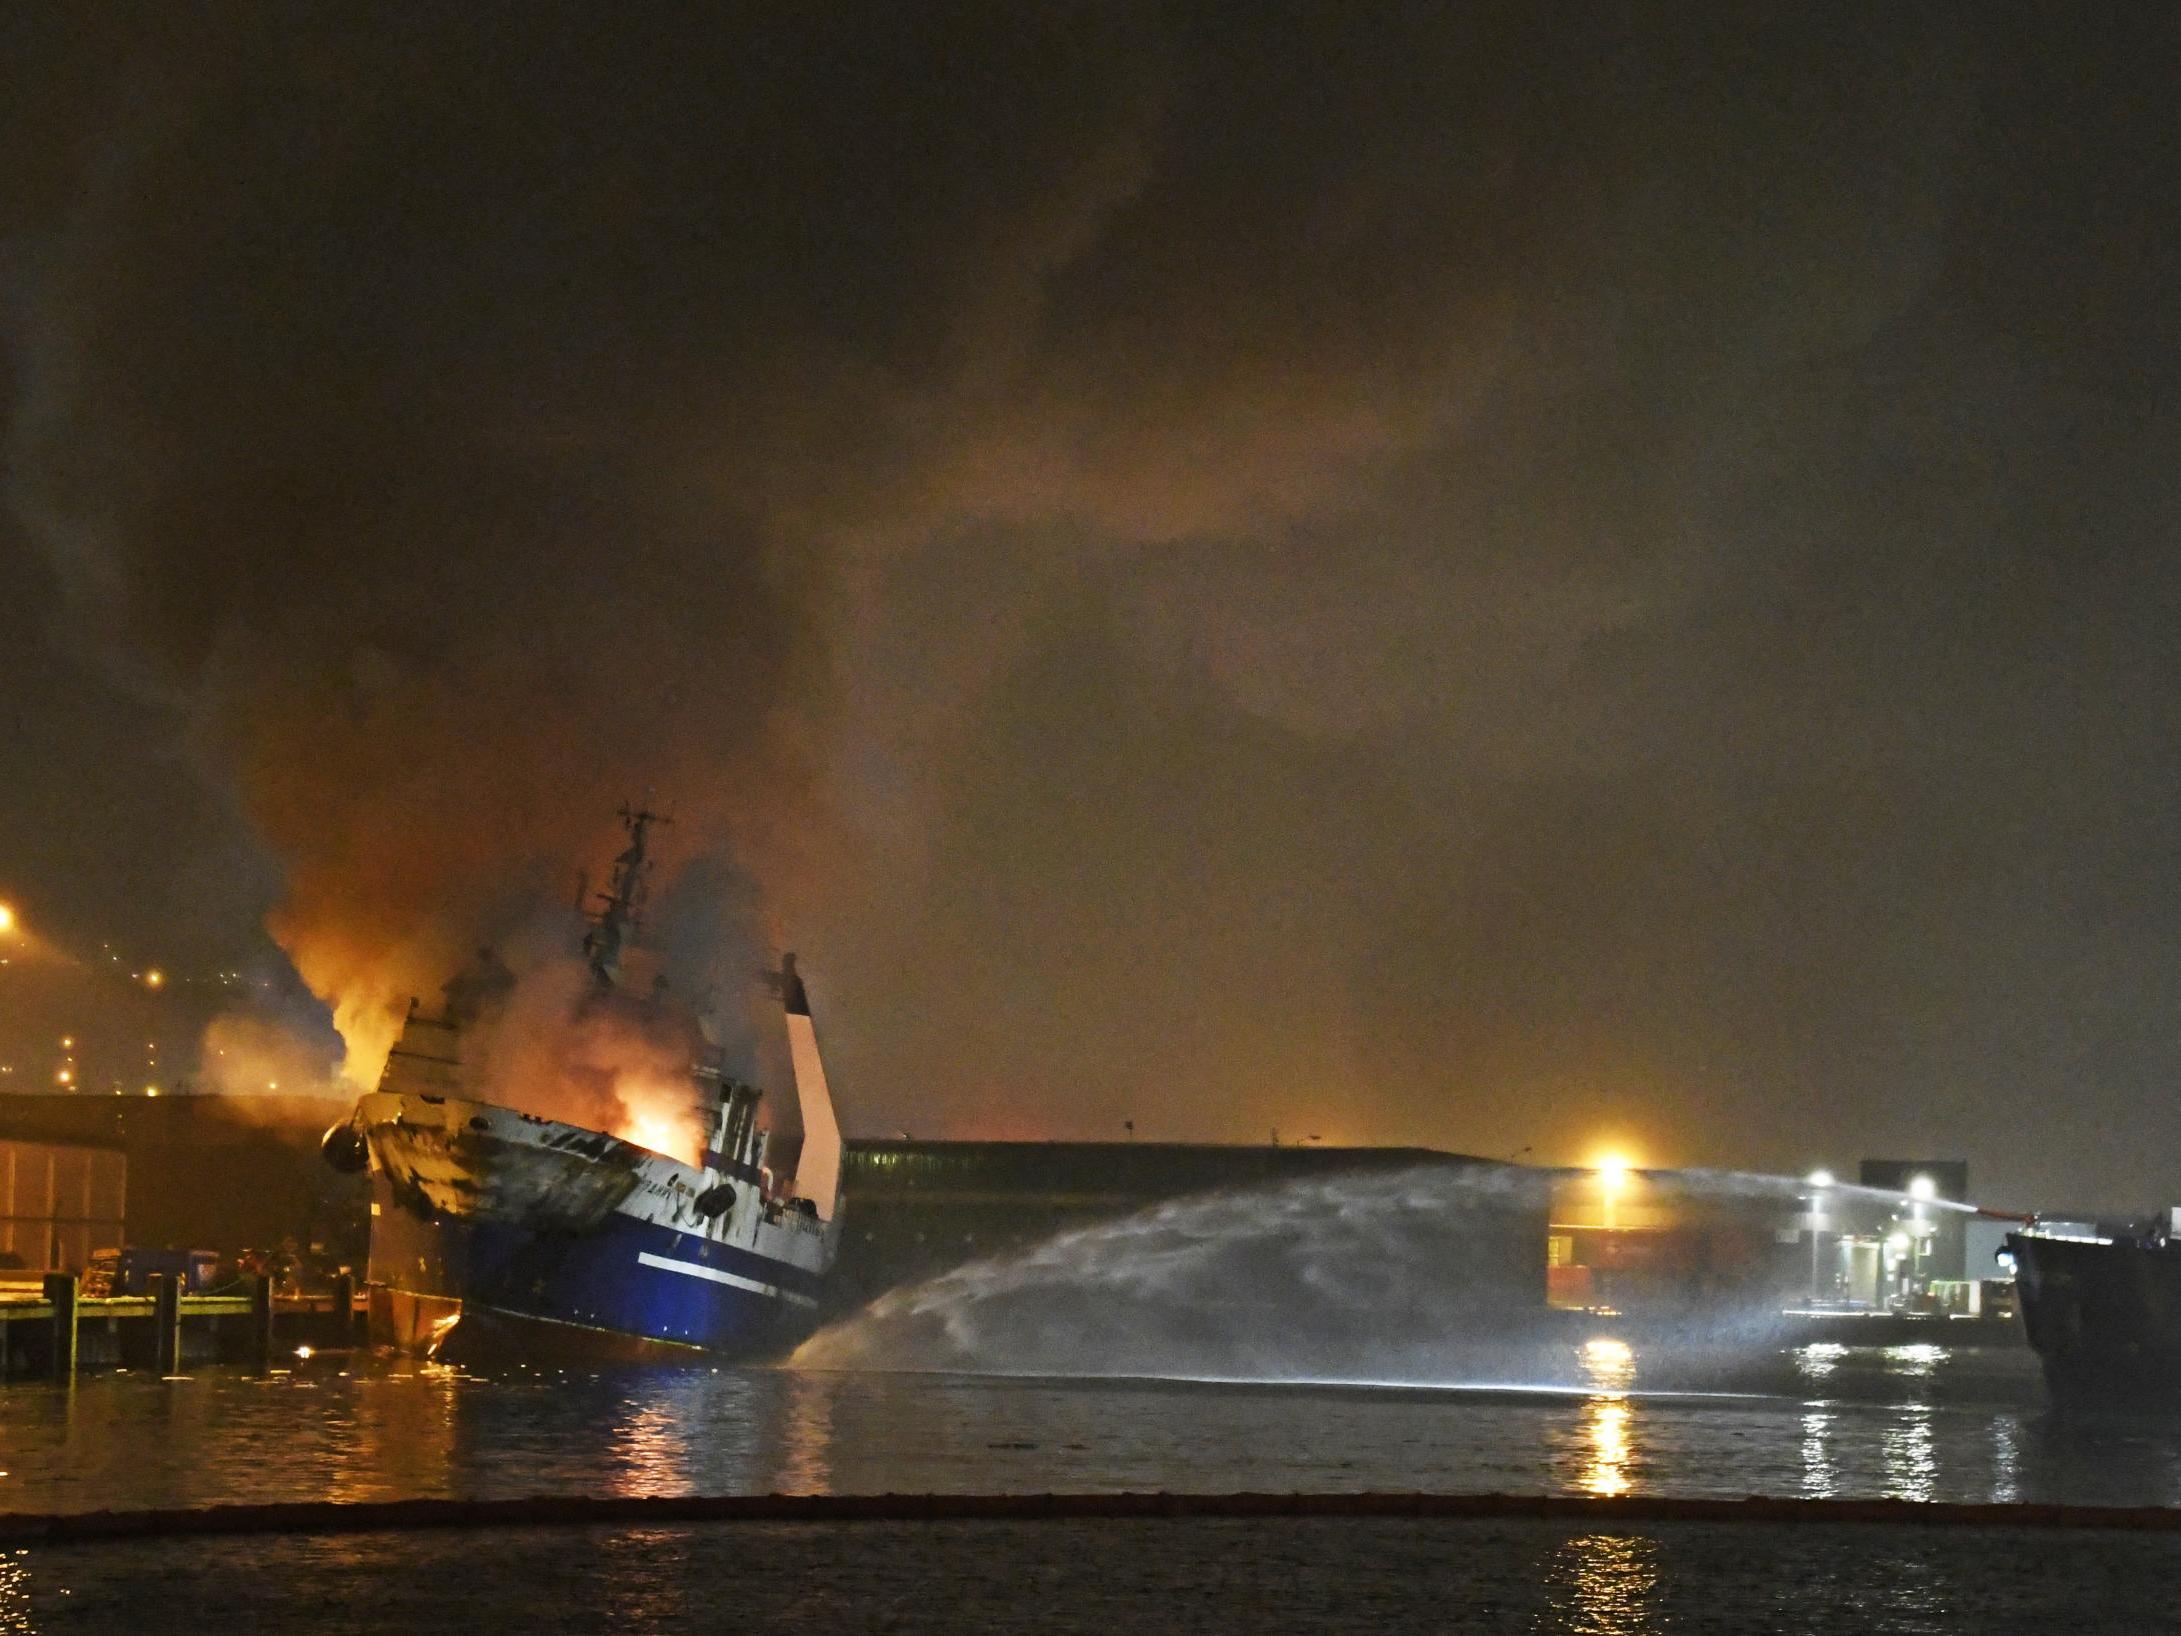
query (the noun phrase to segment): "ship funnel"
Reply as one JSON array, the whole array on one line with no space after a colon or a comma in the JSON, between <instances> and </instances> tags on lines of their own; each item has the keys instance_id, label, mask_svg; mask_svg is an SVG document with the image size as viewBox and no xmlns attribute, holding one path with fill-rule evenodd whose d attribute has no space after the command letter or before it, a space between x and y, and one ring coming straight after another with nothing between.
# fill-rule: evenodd
<instances>
[{"instance_id":1,"label":"ship funnel","mask_svg":"<svg viewBox=\"0 0 2181 1636\"><path fill-rule=\"evenodd\" d=\"M785 954L778 977L785 1014L785 1023L803 1130L802 1147L793 1184L794 1195L810 1201L820 1219L831 1220L835 1213L842 1161L842 1141L802 980L797 972L794 954Z\"/></svg>"}]
</instances>

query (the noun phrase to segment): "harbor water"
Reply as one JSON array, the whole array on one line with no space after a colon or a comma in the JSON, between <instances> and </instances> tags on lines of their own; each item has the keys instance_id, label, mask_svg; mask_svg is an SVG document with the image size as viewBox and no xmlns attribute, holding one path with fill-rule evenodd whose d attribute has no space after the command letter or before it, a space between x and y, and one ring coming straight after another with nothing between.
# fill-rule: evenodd
<instances>
[{"instance_id":1,"label":"harbor water","mask_svg":"<svg viewBox=\"0 0 2181 1636\"><path fill-rule=\"evenodd\" d=\"M1574 1353L1586 1386L1236 1382L745 1368L479 1374L352 1355L292 1359L284 1372L119 1373L0 1389L1 1498L10 1512L181 1507L241 1501L730 1493L1427 1490L2181 1505L2181 1430L2155 1422L2076 1423L2052 1415L2026 1350L1809 1346L1726 1364L1648 1359L1601 1333ZM169 1608L168 1628L358 1631L424 1627L458 1607L479 1631L784 1629L818 1616L838 1630L1269 1629L1589 1631L2144 1629L2181 1559L2176 1536L2012 1530L1668 1524L1591 1530L1557 1522L1168 1522L723 1525L59 1545L13 1550L0 1559L0 1632L140 1630L145 1606Z\"/></svg>"},{"instance_id":2,"label":"harbor water","mask_svg":"<svg viewBox=\"0 0 2181 1636\"><path fill-rule=\"evenodd\" d=\"M0 1507L17 1512L192 1506L226 1502L584 1494L1425 1490L2181 1505L2181 1436L2155 1422L2078 1427L2047 1414L2033 1356L2025 1350L1807 1347L1706 1375L1707 1388L1646 1388L1646 1360L1600 1346L1587 1361L1602 1377L1597 1389L1207 1382L729 1368L469 1373L406 1362L319 1356L264 1378L225 1368L165 1380L141 1372L83 1376L72 1388L17 1382L0 1391Z\"/></svg>"}]
</instances>

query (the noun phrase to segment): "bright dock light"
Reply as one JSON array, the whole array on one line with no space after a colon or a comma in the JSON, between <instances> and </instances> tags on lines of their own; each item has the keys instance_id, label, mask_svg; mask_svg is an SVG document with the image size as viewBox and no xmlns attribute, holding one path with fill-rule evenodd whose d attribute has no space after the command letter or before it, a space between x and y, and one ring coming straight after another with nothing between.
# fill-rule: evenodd
<instances>
[{"instance_id":1,"label":"bright dock light","mask_svg":"<svg viewBox=\"0 0 2181 1636\"><path fill-rule=\"evenodd\" d=\"M16 916L12 906L5 903L0 903L0 936L14 931L16 927Z\"/></svg>"},{"instance_id":2,"label":"bright dock light","mask_svg":"<svg viewBox=\"0 0 2181 1636\"><path fill-rule=\"evenodd\" d=\"M1911 1197L1918 1200L1933 1200L1936 1195L1935 1181L1928 1175L1920 1174L1911 1178L1908 1190Z\"/></svg>"},{"instance_id":3,"label":"bright dock light","mask_svg":"<svg viewBox=\"0 0 2181 1636\"><path fill-rule=\"evenodd\" d=\"M1812 1172L1807 1178L1808 1184L1815 1188L1829 1188L1835 1184L1835 1178L1829 1170L1819 1169Z\"/></svg>"}]
</instances>

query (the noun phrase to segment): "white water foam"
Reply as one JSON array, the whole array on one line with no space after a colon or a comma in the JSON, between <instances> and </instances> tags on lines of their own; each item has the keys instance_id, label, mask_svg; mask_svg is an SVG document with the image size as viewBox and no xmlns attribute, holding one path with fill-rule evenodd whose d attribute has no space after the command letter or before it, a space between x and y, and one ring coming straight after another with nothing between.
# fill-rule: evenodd
<instances>
[{"instance_id":1,"label":"white water foam","mask_svg":"<svg viewBox=\"0 0 2181 1636\"><path fill-rule=\"evenodd\" d=\"M1476 1349L1502 1347L1519 1309L1507 1265L1534 1224L1542 1178L1533 1173L1422 1167L1390 1173L1351 1173L1177 1201L956 1268L921 1285L889 1292L858 1314L819 1333L795 1357L800 1366L1083 1375L1148 1375L1239 1380L1333 1378L1428 1382L1476 1374Z\"/></svg>"},{"instance_id":2,"label":"white water foam","mask_svg":"<svg viewBox=\"0 0 2181 1636\"><path fill-rule=\"evenodd\" d=\"M1392 1172L1354 1172L1176 1201L960 1266L919 1285L895 1290L811 1338L792 1360L801 1367L1077 1376L1138 1376L1221 1381L1334 1381L1421 1385L1472 1384L1593 1389L1600 1385L1582 1326L1537 1309L1535 1239L1547 1176L1534 1170L1424 1166ZM1809 1185L1795 1178L1720 1171L1680 1171L1659 1182L1681 1197L1765 1198L1791 1207ZM1679 1340L1691 1346L1738 1344L1752 1313L1693 1316ZM1837 1191L1895 1200L1901 1196L1842 1185Z\"/></svg>"}]
</instances>

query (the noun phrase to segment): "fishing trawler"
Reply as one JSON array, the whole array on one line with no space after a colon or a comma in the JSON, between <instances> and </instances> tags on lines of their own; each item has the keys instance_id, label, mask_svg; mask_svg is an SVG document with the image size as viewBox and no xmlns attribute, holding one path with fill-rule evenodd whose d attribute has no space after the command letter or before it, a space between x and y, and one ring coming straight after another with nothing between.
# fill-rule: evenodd
<instances>
[{"instance_id":1,"label":"fishing trawler","mask_svg":"<svg viewBox=\"0 0 2181 1636\"><path fill-rule=\"evenodd\" d=\"M448 1360L637 1357L703 1352L748 1356L786 1350L810 1333L839 1241L841 1140L802 979L791 953L768 978L780 1000L802 1134L791 1177L773 1174L757 1089L728 1077L709 1020L654 981L648 988L623 976L649 869L646 841L657 814L623 809L627 838L582 949L588 987L578 1003L581 1021L638 1028L649 1041L667 1040L682 1082L667 1088L668 1112L609 1131L523 1111L521 1094L482 1095L477 1062L515 978L484 952L480 969L449 983L439 1012L412 1005L379 1083L322 1142L335 1168L370 1173L369 1325L373 1342Z\"/></svg>"}]
</instances>

